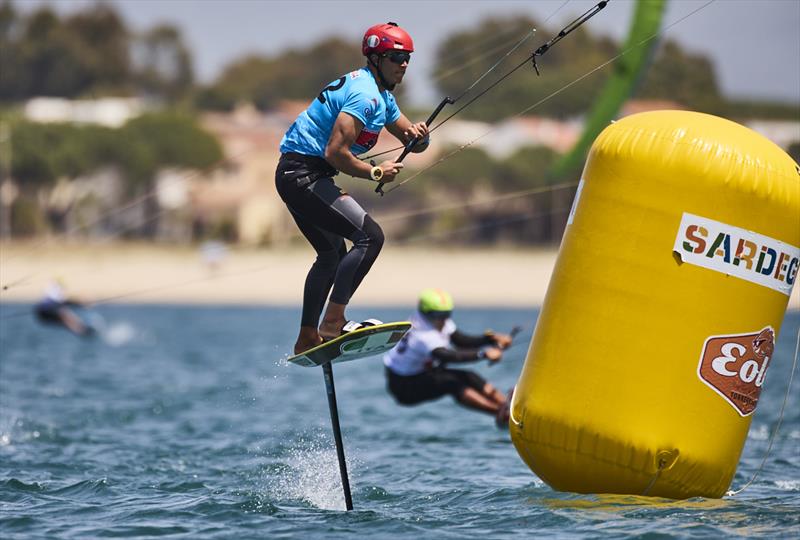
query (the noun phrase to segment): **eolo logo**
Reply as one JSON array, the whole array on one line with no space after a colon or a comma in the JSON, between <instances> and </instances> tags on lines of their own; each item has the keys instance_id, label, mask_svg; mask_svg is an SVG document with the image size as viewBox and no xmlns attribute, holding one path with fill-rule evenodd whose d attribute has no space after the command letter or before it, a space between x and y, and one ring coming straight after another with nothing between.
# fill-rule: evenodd
<instances>
[{"instance_id":1,"label":"eolo logo","mask_svg":"<svg viewBox=\"0 0 800 540\"><path fill-rule=\"evenodd\" d=\"M775 339L774 330L769 326L756 333L721 336L711 336L705 341L698 368L698 374L701 380L714 390L734 407L741 416L746 416L752 413L756 407L770 359L774 350Z\"/></svg>"}]
</instances>

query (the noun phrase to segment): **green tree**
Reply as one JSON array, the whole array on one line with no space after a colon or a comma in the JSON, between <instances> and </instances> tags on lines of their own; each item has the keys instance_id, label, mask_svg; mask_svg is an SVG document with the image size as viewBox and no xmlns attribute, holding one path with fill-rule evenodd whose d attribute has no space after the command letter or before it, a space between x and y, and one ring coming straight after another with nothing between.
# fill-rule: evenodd
<instances>
[{"instance_id":1,"label":"green tree","mask_svg":"<svg viewBox=\"0 0 800 540\"><path fill-rule=\"evenodd\" d=\"M72 97L81 93L87 89L92 79L88 66L81 58L84 51L81 43L61 22L52 10L45 8L33 13L27 20L19 45L20 56L23 61L23 68L27 73L27 84L23 91L23 97L34 96L47 96Z\"/></svg>"},{"instance_id":2,"label":"green tree","mask_svg":"<svg viewBox=\"0 0 800 540\"><path fill-rule=\"evenodd\" d=\"M141 93L173 103L193 92L193 79L191 54L178 29L169 25L158 25L139 36L131 34L119 14L109 4L99 4L60 19L55 11L45 7L23 16L15 10L10 0L2 0L0 10L0 101L15 102L37 96L50 96L71 98Z\"/></svg>"},{"instance_id":3,"label":"green tree","mask_svg":"<svg viewBox=\"0 0 800 540\"><path fill-rule=\"evenodd\" d=\"M3 75L0 79L0 101L15 101L33 96L74 97L97 91L120 93L128 87L127 31L122 21L111 7L100 5L61 20L56 13L48 8L41 8L22 18L7 0L0 8L0 67Z\"/></svg>"},{"instance_id":4,"label":"green tree","mask_svg":"<svg viewBox=\"0 0 800 540\"><path fill-rule=\"evenodd\" d=\"M99 4L89 9L75 13L64 21L64 27L82 67L87 73L86 87L81 89L82 93L124 94L130 90L130 69L129 48L130 36L121 17L109 5Z\"/></svg>"},{"instance_id":5,"label":"green tree","mask_svg":"<svg viewBox=\"0 0 800 540\"><path fill-rule=\"evenodd\" d=\"M125 157L125 162L133 193L139 194L152 192L154 175L157 169L166 166L194 169L206 169L221 159L223 155L221 147L214 137L197 126L194 119L185 115L169 112L165 113L143 115L128 122L120 131L122 140L132 142L133 157ZM144 200L146 219L142 232L150 238L156 233L159 216L159 210L153 197L149 197Z\"/></svg>"},{"instance_id":6,"label":"green tree","mask_svg":"<svg viewBox=\"0 0 800 540\"><path fill-rule=\"evenodd\" d=\"M741 119L756 118L761 119L796 120L800 119L800 102L770 102L747 100L726 100L721 106L720 110L715 110L707 111L721 116L734 119Z\"/></svg>"},{"instance_id":7,"label":"green tree","mask_svg":"<svg viewBox=\"0 0 800 540\"><path fill-rule=\"evenodd\" d=\"M488 210L483 220L495 225L483 233L481 237L484 241L494 241L504 239L522 243L542 243L550 241L552 233L552 215L559 210L559 201L550 190L546 189L551 182L547 172L557 158L557 154L549 148L538 146L520 148L511 155L495 165L495 189L502 193L522 191L520 195L512 199L504 199L502 203ZM542 188L542 192L529 192L537 188Z\"/></svg>"},{"instance_id":8,"label":"green tree","mask_svg":"<svg viewBox=\"0 0 800 540\"><path fill-rule=\"evenodd\" d=\"M267 108L268 103L264 99L262 88L268 89L274 82L271 74L274 70L273 61L266 57L260 56L248 56L227 66L222 74L213 85L202 89L199 93L197 99L197 106L203 109L220 110L232 110L238 101L249 101L262 108Z\"/></svg>"},{"instance_id":9,"label":"green tree","mask_svg":"<svg viewBox=\"0 0 800 540\"><path fill-rule=\"evenodd\" d=\"M481 185L491 186L494 178L494 163L492 159L483 149L476 147L468 147L437 165L419 177L419 183L424 185L424 189L436 191L443 189L463 195L471 193L474 187ZM444 154L449 153L446 149Z\"/></svg>"},{"instance_id":10,"label":"green tree","mask_svg":"<svg viewBox=\"0 0 800 540\"><path fill-rule=\"evenodd\" d=\"M34 216L38 190L51 188L60 177L70 178L91 173L104 166L117 166L127 183L129 196L141 195L152 191L155 175L159 168L171 166L192 169L206 169L222 158L222 149L214 137L201 129L192 118L172 113L143 115L118 130L97 126L79 126L68 124L43 124L20 122L12 126L12 174L23 191L18 210L28 217L15 231L32 231L36 223L44 223L41 208ZM145 198L145 211L148 217L142 229L147 236L156 230L158 212L154 197Z\"/></svg>"},{"instance_id":11,"label":"green tree","mask_svg":"<svg viewBox=\"0 0 800 540\"><path fill-rule=\"evenodd\" d=\"M103 166L112 165L119 167L128 183L131 195L152 189L152 181L159 168L171 166L192 169L206 169L223 158L222 148L214 137L200 128L192 118L174 113L148 114L133 120L118 130L97 126L77 126L69 124L45 124L19 122L12 126L12 174L25 193L33 194L40 188L50 187L62 176L70 178L90 173Z\"/></svg>"},{"instance_id":12,"label":"green tree","mask_svg":"<svg viewBox=\"0 0 800 540\"><path fill-rule=\"evenodd\" d=\"M338 38L329 38L304 49L292 49L274 57L251 55L229 64L214 83L200 92L197 101L198 107L206 109L231 110L238 101L253 102L261 111L273 108L279 100L288 99L310 101L328 84L347 72L365 65L365 60L357 43L351 43ZM397 98L402 98L402 84L394 93Z\"/></svg>"},{"instance_id":13,"label":"green tree","mask_svg":"<svg viewBox=\"0 0 800 540\"><path fill-rule=\"evenodd\" d=\"M710 111L719 110L724 102L717 83L713 64L707 56L685 52L676 42L666 41L660 49L652 66L647 72L642 84L636 95L641 98L673 100L698 111Z\"/></svg>"},{"instance_id":14,"label":"green tree","mask_svg":"<svg viewBox=\"0 0 800 540\"><path fill-rule=\"evenodd\" d=\"M64 124L38 124L22 122L12 127L12 175L25 193L34 193L39 188L52 185L59 176L66 175L75 176L85 171L87 163L87 156L82 147L83 138L78 134L75 127Z\"/></svg>"},{"instance_id":15,"label":"green tree","mask_svg":"<svg viewBox=\"0 0 800 540\"><path fill-rule=\"evenodd\" d=\"M4 0L0 7L0 101L12 101L20 99L25 95L25 90L28 84L28 77L22 52L16 36L22 31L23 21L9 0Z\"/></svg>"},{"instance_id":16,"label":"green tree","mask_svg":"<svg viewBox=\"0 0 800 540\"><path fill-rule=\"evenodd\" d=\"M615 47L610 39L593 37L584 27L580 27L537 60L542 75L538 77L532 67L524 66L464 111L465 117L494 121L515 114L539 101L546 100L531 113L560 117L571 116L586 110L607 75L600 71L566 92L550 97L555 91L589 71L613 55ZM537 47L553 36L557 30L541 26L534 20L523 17L484 20L476 29L455 33L444 40L438 49L435 73L437 84L442 94L457 97L499 60L505 53L534 27L538 28L534 39L529 39L507 58L468 95L466 99L480 91L519 64Z\"/></svg>"},{"instance_id":17,"label":"green tree","mask_svg":"<svg viewBox=\"0 0 800 540\"><path fill-rule=\"evenodd\" d=\"M559 155L547 147L537 146L520 148L496 167L496 178L495 185L503 191L523 190L528 188L543 187L549 184L547 171Z\"/></svg>"},{"instance_id":18,"label":"green tree","mask_svg":"<svg viewBox=\"0 0 800 540\"><path fill-rule=\"evenodd\" d=\"M214 137L200 128L193 117L173 112L164 112L143 115L128 122L122 129L122 137L138 139L145 141L152 147L159 165L165 165L199 169L207 168L222 158L222 150L220 145Z\"/></svg>"},{"instance_id":19,"label":"green tree","mask_svg":"<svg viewBox=\"0 0 800 540\"><path fill-rule=\"evenodd\" d=\"M800 164L800 140L789 145L787 152L792 159L797 163Z\"/></svg>"},{"instance_id":20,"label":"green tree","mask_svg":"<svg viewBox=\"0 0 800 540\"><path fill-rule=\"evenodd\" d=\"M184 43L179 29L171 25L159 25L133 40L132 47L133 64L135 83L138 89L148 95L163 98L170 102L175 102L188 94L192 88L194 78L193 74L191 53Z\"/></svg>"}]
</instances>

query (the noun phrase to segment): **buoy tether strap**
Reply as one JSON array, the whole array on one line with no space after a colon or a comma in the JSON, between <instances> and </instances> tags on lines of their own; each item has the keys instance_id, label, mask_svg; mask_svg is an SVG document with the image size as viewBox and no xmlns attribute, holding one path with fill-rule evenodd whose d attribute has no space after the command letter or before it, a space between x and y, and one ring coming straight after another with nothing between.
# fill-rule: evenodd
<instances>
[{"instance_id":1,"label":"buoy tether strap","mask_svg":"<svg viewBox=\"0 0 800 540\"><path fill-rule=\"evenodd\" d=\"M675 463L680 453L678 449L674 449L670 450L660 450L657 452L655 457L656 471L642 494L643 496L647 496L659 477L662 471L670 469Z\"/></svg>"},{"instance_id":2,"label":"buoy tether strap","mask_svg":"<svg viewBox=\"0 0 800 540\"><path fill-rule=\"evenodd\" d=\"M739 494L752 484L763 468L769 455L775 439L778 433L783 418L795 371L797 366L798 354L800 350L800 327L798 330L795 350L792 367L789 378L786 391L780 411L778 420L772 433L764 456L759 466L753 474L750 480L737 490L730 490L726 492L725 496L734 496Z\"/></svg>"}]
</instances>

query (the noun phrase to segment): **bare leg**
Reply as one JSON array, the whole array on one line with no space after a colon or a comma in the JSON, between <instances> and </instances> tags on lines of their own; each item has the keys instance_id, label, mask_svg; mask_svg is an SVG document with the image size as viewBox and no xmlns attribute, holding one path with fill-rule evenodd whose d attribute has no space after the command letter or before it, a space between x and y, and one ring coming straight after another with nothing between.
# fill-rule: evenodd
<instances>
[{"instance_id":1,"label":"bare leg","mask_svg":"<svg viewBox=\"0 0 800 540\"><path fill-rule=\"evenodd\" d=\"M482 390L482 394L488 399L495 403L497 406L499 408L505 405L507 400L505 395L503 394L489 383L487 383Z\"/></svg>"},{"instance_id":2,"label":"bare leg","mask_svg":"<svg viewBox=\"0 0 800 540\"><path fill-rule=\"evenodd\" d=\"M70 310L62 307L58 312L61 319L66 328L75 334L81 336L87 333L87 328L77 315L76 315Z\"/></svg>"},{"instance_id":3,"label":"bare leg","mask_svg":"<svg viewBox=\"0 0 800 540\"><path fill-rule=\"evenodd\" d=\"M342 328L347 321L345 314L346 305L329 301L322 322L319 327L319 335L324 340L329 340L339 336Z\"/></svg>"},{"instance_id":4,"label":"bare leg","mask_svg":"<svg viewBox=\"0 0 800 540\"><path fill-rule=\"evenodd\" d=\"M497 427L501 429L507 429L510 418L510 407L514 389L512 388L506 397L501 394L495 389L491 389L502 398L503 402L498 409L495 420Z\"/></svg>"},{"instance_id":5,"label":"bare leg","mask_svg":"<svg viewBox=\"0 0 800 540\"><path fill-rule=\"evenodd\" d=\"M316 327L310 326L301 326L297 340L294 346L294 353L297 354L310 349L322 343L322 339L319 334Z\"/></svg>"},{"instance_id":6,"label":"bare leg","mask_svg":"<svg viewBox=\"0 0 800 540\"><path fill-rule=\"evenodd\" d=\"M495 416L499 408L498 404L472 388L466 388L461 395L457 397L457 401L462 405L468 408L484 412Z\"/></svg>"}]
</instances>

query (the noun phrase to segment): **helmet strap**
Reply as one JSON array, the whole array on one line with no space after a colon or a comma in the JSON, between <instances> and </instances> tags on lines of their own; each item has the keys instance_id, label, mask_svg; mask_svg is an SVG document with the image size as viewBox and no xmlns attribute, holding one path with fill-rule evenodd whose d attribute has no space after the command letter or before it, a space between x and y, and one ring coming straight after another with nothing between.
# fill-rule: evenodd
<instances>
[{"instance_id":1,"label":"helmet strap","mask_svg":"<svg viewBox=\"0 0 800 540\"><path fill-rule=\"evenodd\" d=\"M374 67L381 84L384 88L390 91L394 90L396 85L388 83L382 74L380 66L383 56L376 53L371 53L377 55L379 59L378 62L373 62L370 57L371 55L367 57L368 63Z\"/></svg>"}]
</instances>

